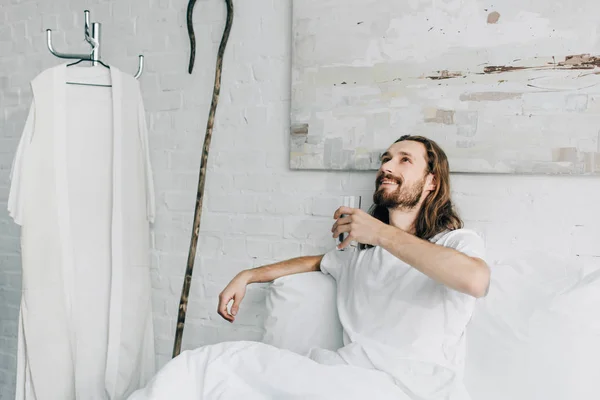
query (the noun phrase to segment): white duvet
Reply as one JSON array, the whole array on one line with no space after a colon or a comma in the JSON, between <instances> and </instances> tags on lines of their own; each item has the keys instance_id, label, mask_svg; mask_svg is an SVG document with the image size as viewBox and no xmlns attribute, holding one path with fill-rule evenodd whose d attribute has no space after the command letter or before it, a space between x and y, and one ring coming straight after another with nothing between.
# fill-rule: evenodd
<instances>
[{"instance_id":1,"label":"white duvet","mask_svg":"<svg viewBox=\"0 0 600 400\"><path fill-rule=\"evenodd\" d=\"M128 400L164 399L193 400L216 399L222 400L231 399L257 400L271 399L385 399L410 400L386 373L348 365L327 365L318 363L309 358L262 343L254 342L225 342L216 345L206 346L194 350L182 352L179 356L169 362L155 377L145 389L135 392Z\"/></svg>"},{"instance_id":2,"label":"white duvet","mask_svg":"<svg viewBox=\"0 0 600 400\"><path fill-rule=\"evenodd\" d=\"M475 298L455 291L435 281L401 261L383 248L376 247L362 251L332 251L326 254L321 263L321 270L337 281L337 307L343 331L343 347L335 351L314 348L307 357L263 343L251 342L227 342L185 351L165 365L147 386L131 395L130 400L171 399L185 400L216 399L329 399L462 400L469 399L462 381L465 349L465 329L471 317L475 303ZM432 239L437 244L454 248L469 255L484 258L483 241L475 232L462 229L441 234Z\"/></svg>"}]
</instances>

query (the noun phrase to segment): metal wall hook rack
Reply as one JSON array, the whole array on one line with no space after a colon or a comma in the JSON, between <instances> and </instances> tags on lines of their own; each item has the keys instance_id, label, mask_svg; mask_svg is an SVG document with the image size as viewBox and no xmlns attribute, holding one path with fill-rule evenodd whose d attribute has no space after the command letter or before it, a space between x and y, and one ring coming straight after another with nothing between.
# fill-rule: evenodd
<instances>
[{"instance_id":1,"label":"metal wall hook rack","mask_svg":"<svg viewBox=\"0 0 600 400\"><path fill-rule=\"evenodd\" d=\"M85 10L84 13L85 22L84 26L85 40L91 45L91 50L89 54L62 53L55 50L52 44L52 33L51 29L46 29L47 37L47 46L50 52L56 57L68 59L77 59L91 61L93 66L95 66L102 62L100 61L101 41L101 23L96 22L90 23L90 14L89 10ZM134 77L137 79L141 76L144 65L144 56L139 54L138 70ZM91 34L90 31L90 24L91 26Z\"/></svg>"}]
</instances>

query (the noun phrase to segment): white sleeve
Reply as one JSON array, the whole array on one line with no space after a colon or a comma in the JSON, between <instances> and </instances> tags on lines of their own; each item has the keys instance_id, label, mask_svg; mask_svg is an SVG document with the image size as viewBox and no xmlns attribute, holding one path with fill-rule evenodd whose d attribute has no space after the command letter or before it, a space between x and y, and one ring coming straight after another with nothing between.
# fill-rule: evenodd
<instances>
[{"instance_id":1,"label":"white sleeve","mask_svg":"<svg viewBox=\"0 0 600 400\"><path fill-rule=\"evenodd\" d=\"M143 154L144 162L146 194L147 210L147 218L150 223L154 223L156 209L155 208L155 192L154 187L153 174L150 159L150 153L145 111L142 99L140 94L139 100L138 115L138 121Z\"/></svg>"},{"instance_id":2,"label":"white sleeve","mask_svg":"<svg viewBox=\"0 0 600 400\"><path fill-rule=\"evenodd\" d=\"M346 269L351 264L353 256L355 252L348 248L345 250L337 250L336 248L326 253L323 257L320 264L320 268L323 273L331 275L337 282L340 277L342 271Z\"/></svg>"},{"instance_id":3,"label":"white sleeve","mask_svg":"<svg viewBox=\"0 0 600 400\"><path fill-rule=\"evenodd\" d=\"M465 254L471 257L476 257L486 261L485 247L485 243L482 237L473 230L465 229L458 229L449 233L440 244L444 245L446 247L452 248ZM466 302L472 305L475 298L467 294L446 287L449 296L448 299L453 301Z\"/></svg>"},{"instance_id":4,"label":"white sleeve","mask_svg":"<svg viewBox=\"0 0 600 400\"><path fill-rule=\"evenodd\" d=\"M457 229L457 230L450 232L441 244L447 247L449 247L461 252L471 257L476 257L484 260L486 259L485 244L481 236L474 231L469 229Z\"/></svg>"},{"instance_id":5,"label":"white sleeve","mask_svg":"<svg viewBox=\"0 0 600 400\"><path fill-rule=\"evenodd\" d=\"M10 185L7 208L9 214L15 223L22 226L23 222L23 197L24 199L22 178L25 158L27 153L27 149L32 138L35 126L35 103L32 101L21 137L14 156L9 177L10 181Z\"/></svg>"}]
</instances>

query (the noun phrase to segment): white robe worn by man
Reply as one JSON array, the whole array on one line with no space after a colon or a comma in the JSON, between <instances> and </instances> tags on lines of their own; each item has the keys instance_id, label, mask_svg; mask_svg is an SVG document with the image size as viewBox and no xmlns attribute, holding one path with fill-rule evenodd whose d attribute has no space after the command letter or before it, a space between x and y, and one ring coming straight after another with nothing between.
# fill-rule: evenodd
<instances>
[{"instance_id":1,"label":"white robe worn by man","mask_svg":"<svg viewBox=\"0 0 600 400\"><path fill-rule=\"evenodd\" d=\"M151 302L149 225L154 219L154 197L144 109L137 79L114 68L69 66L64 63L43 71L31 81L33 100L12 167L8 210L15 222L21 226L22 267L23 271L21 308L19 317L16 400L122 399L145 384L155 371ZM113 87L73 85L66 82L107 84Z\"/></svg>"}]
</instances>

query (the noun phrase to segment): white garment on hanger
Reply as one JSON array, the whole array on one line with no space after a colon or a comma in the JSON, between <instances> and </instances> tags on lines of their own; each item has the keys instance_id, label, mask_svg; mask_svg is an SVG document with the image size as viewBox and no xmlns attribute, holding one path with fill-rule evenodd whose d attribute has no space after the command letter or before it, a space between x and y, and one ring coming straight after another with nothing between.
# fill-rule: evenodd
<instances>
[{"instance_id":1,"label":"white garment on hanger","mask_svg":"<svg viewBox=\"0 0 600 400\"><path fill-rule=\"evenodd\" d=\"M121 399L147 382L155 371L150 278L150 224L154 218L154 193L149 154L145 114L138 81L115 68L71 66L67 68L65 63L45 70L32 80L33 100L12 167L8 209L15 222L22 226L21 237L23 280L18 342L17 400L70 399ZM66 81L112 84L112 87L69 85Z\"/></svg>"}]
</instances>

